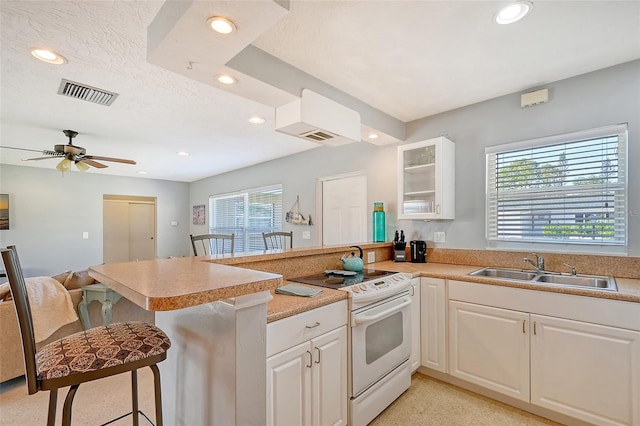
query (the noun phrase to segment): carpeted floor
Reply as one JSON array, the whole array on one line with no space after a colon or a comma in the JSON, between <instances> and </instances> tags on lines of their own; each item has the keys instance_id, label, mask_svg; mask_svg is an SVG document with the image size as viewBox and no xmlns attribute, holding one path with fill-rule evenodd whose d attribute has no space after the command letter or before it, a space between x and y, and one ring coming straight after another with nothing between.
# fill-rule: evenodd
<instances>
[{"instance_id":1,"label":"carpeted floor","mask_svg":"<svg viewBox=\"0 0 640 426\"><path fill-rule=\"evenodd\" d=\"M531 426L548 425L558 425L553 422L420 374L415 374L412 379L412 387L371 423L372 426L403 425L435 425L439 426L472 425L510 426L521 425ZM130 375L124 374L117 376L84 384L79 389L75 399L72 421L73 425L99 425L129 411L131 406L130 391ZM28 396L23 377L0 384L0 425L12 426L45 425L48 400L48 392L41 392ZM153 420L153 377L149 369L144 369L139 372L139 382L140 408ZM61 422L62 405L66 394L66 389L59 391L57 425ZM131 417L116 421L113 425L131 425ZM147 425L146 421L141 418L140 425ZM165 418L165 424L171 424L170 420ZM278 425L282 426L299 426L297 425Z\"/></svg>"}]
</instances>

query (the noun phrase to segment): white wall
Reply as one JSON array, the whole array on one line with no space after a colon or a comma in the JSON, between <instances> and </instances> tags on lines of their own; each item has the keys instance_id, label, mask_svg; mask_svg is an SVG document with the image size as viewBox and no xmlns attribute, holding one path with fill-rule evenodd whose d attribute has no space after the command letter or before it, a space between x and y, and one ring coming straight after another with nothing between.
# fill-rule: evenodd
<instances>
[{"instance_id":1,"label":"white wall","mask_svg":"<svg viewBox=\"0 0 640 426\"><path fill-rule=\"evenodd\" d=\"M174 255L188 255L190 244L188 237L190 217L188 208L189 194L187 183L147 179L109 176L93 172L83 173L72 171L63 175L55 169L0 165L0 193L7 193L10 197L10 230L0 230L0 247L16 244L25 276L49 275L68 270L80 270L103 262L103 194L146 196L157 198L157 256L162 258ZM169 226L172 219L180 222L178 227ZM82 232L89 232L89 239L82 239Z\"/></svg>"},{"instance_id":2,"label":"white wall","mask_svg":"<svg viewBox=\"0 0 640 426\"><path fill-rule=\"evenodd\" d=\"M539 86L550 90L550 99L548 103L524 109L520 108L520 93L512 94L412 122L407 124L407 143L435 137L444 134L456 143L456 219L452 221L396 221L396 146L379 147L363 142L336 148L322 147L251 167L194 182L190 187L191 204L208 204L208 196L276 183L283 183L284 208L288 209L299 194L303 213L315 212L315 181L320 177L366 169L368 176L368 202L372 211L374 201L384 201L387 217L387 235L389 240L395 227L404 229L409 239L433 240L433 231L445 231L447 240L441 247L485 249L485 165L484 148L488 146L625 122L629 125L629 255L640 256L640 111L640 59L599 71ZM285 230L294 230L294 246L313 246L319 243L314 227L308 228L284 223ZM300 240L303 229L312 229L312 240ZM197 233L206 233L207 225L190 229ZM371 229L371 218L369 218L369 234Z\"/></svg>"}]
</instances>

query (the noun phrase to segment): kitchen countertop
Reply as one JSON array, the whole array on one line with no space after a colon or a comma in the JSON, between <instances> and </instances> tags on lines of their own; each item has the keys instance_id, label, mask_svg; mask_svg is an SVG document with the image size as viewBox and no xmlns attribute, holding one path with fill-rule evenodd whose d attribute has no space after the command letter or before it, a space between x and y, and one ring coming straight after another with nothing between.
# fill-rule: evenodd
<instances>
[{"instance_id":1,"label":"kitchen countertop","mask_svg":"<svg viewBox=\"0 0 640 426\"><path fill-rule=\"evenodd\" d=\"M183 258L159 259L145 261L97 265L89 268L89 274L98 281L103 283L144 309L151 311L169 311L259 292L272 290L282 284L282 275L208 262L196 257L185 257Z\"/></svg>"},{"instance_id":2,"label":"kitchen countertop","mask_svg":"<svg viewBox=\"0 0 640 426\"><path fill-rule=\"evenodd\" d=\"M502 280L494 278L468 276L469 273L482 268L478 266L432 263L419 263L385 261L367 265L367 266L375 269L406 273L410 273L414 278L419 276L474 282L481 284L497 285L527 289L617 300L640 303L640 279L616 278L618 288L617 292L601 290L594 290L540 283L534 283ZM274 299L268 303L268 323L347 298L346 292L338 290L323 288L324 292L314 298L280 295L272 292ZM286 280L283 284L289 283Z\"/></svg>"},{"instance_id":3,"label":"kitchen countertop","mask_svg":"<svg viewBox=\"0 0 640 426\"><path fill-rule=\"evenodd\" d=\"M484 284L496 285L551 292L625 301L640 303L640 279L622 278L615 278L618 291L612 291L573 287L550 284L503 280L496 278L469 276L469 273L482 268L478 266L460 265L436 263L418 263L386 261L370 265L376 269L407 273L411 273L415 277L421 276L473 282Z\"/></svg>"},{"instance_id":4,"label":"kitchen countertop","mask_svg":"<svg viewBox=\"0 0 640 426\"><path fill-rule=\"evenodd\" d=\"M292 296L280 294L276 294L274 289L271 291L273 298L267 305L267 323L271 322L297 314L339 301L347 298L347 292L328 288L322 288L323 292L315 297L310 297ZM315 289L321 288L314 286L295 282L294 284L309 287ZM290 283L289 281L285 281L283 285Z\"/></svg>"}]
</instances>

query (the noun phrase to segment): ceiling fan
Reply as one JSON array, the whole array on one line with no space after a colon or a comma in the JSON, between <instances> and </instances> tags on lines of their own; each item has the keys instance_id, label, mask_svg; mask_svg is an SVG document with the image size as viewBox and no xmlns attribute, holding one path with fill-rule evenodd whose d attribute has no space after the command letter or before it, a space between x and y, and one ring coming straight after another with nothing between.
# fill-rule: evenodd
<instances>
[{"instance_id":1,"label":"ceiling fan","mask_svg":"<svg viewBox=\"0 0 640 426\"><path fill-rule=\"evenodd\" d=\"M36 161L54 158L64 158L55 168L63 172L70 171L72 163L75 163L78 170L85 171L89 169L89 166L97 168L105 168L109 166L94 160L123 163L134 165L137 163L132 160L101 156L87 155L85 148L79 146L73 145L73 140L79 133L72 130L63 130L63 133L68 137L69 141L66 145L59 144L54 146L54 151L48 150L41 151L22 148L8 147L1 147L12 149L36 152L40 152L46 156L26 159L23 161Z\"/></svg>"}]
</instances>

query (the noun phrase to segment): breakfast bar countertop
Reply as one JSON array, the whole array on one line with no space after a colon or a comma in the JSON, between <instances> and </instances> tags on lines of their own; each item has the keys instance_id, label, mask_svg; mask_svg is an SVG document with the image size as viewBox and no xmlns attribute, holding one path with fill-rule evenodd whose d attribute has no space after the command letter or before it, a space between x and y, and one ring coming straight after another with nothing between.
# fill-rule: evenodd
<instances>
[{"instance_id":1,"label":"breakfast bar countertop","mask_svg":"<svg viewBox=\"0 0 640 426\"><path fill-rule=\"evenodd\" d=\"M148 311L162 311L175 310L254 293L273 290L282 284L282 275L208 262L196 257L185 257L181 258L159 259L145 261L97 265L89 268L89 275Z\"/></svg>"}]
</instances>

